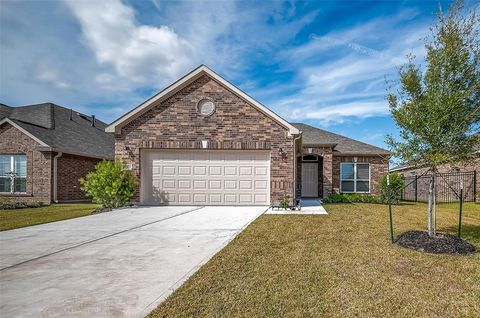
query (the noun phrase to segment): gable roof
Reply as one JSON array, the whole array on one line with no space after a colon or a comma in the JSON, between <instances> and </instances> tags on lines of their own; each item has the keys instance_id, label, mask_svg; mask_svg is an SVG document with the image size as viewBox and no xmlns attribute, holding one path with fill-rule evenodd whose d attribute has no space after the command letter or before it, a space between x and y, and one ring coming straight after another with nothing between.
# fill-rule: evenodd
<instances>
[{"instance_id":1,"label":"gable roof","mask_svg":"<svg viewBox=\"0 0 480 318\"><path fill-rule=\"evenodd\" d=\"M359 141L343 136L320 129L303 123L290 123L302 132L302 145L319 145L332 146L335 153L354 155L388 155L391 153L384 149Z\"/></svg>"},{"instance_id":2,"label":"gable roof","mask_svg":"<svg viewBox=\"0 0 480 318\"><path fill-rule=\"evenodd\" d=\"M34 105L15 107L0 104L0 125L4 123L8 123L14 126L38 142L41 146L41 150L50 151L59 151L71 154L106 159L113 159L114 155L114 136L105 132L106 124L99 120L95 119L95 126L92 126L92 117L73 111L72 112L72 121L70 117L71 110L51 103L43 103Z\"/></svg>"},{"instance_id":3,"label":"gable roof","mask_svg":"<svg viewBox=\"0 0 480 318\"><path fill-rule=\"evenodd\" d=\"M202 76L207 75L212 78L232 92L280 124L287 129L289 133L294 135L299 134L298 129L293 126L282 118L235 86L204 65L201 65L169 86L124 115L117 119L106 128L106 132L119 132L121 128L137 117L146 112L157 102L162 101L170 97L188 85Z\"/></svg>"}]
</instances>

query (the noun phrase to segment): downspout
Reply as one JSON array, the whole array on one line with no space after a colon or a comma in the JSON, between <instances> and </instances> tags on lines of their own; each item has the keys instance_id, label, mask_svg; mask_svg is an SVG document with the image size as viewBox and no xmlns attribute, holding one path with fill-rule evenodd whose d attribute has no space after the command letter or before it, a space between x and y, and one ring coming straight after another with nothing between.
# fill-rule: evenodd
<instances>
[{"instance_id":1,"label":"downspout","mask_svg":"<svg viewBox=\"0 0 480 318\"><path fill-rule=\"evenodd\" d=\"M297 195L296 191L297 183L297 159L296 150L297 152L296 145L296 141L300 139L301 137L301 131L298 137L297 137L293 139L294 153L294 165L293 170L294 174L293 179L293 192L294 190L293 196L294 204L296 204L296 199Z\"/></svg>"},{"instance_id":2,"label":"downspout","mask_svg":"<svg viewBox=\"0 0 480 318\"><path fill-rule=\"evenodd\" d=\"M58 152L57 155L54 156L53 161L53 201L56 203L58 203L57 192L58 179L57 172L57 159L61 157L62 156L62 152Z\"/></svg>"}]
</instances>

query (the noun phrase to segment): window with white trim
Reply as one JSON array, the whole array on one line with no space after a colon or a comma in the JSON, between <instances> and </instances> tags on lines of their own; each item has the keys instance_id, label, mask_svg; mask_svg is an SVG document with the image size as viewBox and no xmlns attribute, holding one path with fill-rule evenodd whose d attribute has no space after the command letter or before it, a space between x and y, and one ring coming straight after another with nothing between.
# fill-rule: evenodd
<instances>
[{"instance_id":1,"label":"window with white trim","mask_svg":"<svg viewBox=\"0 0 480 318\"><path fill-rule=\"evenodd\" d=\"M347 193L366 193L370 192L370 163L340 163L340 192Z\"/></svg>"},{"instance_id":2,"label":"window with white trim","mask_svg":"<svg viewBox=\"0 0 480 318\"><path fill-rule=\"evenodd\" d=\"M27 162L26 155L0 155L0 193L26 193L27 166Z\"/></svg>"}]
</instances>

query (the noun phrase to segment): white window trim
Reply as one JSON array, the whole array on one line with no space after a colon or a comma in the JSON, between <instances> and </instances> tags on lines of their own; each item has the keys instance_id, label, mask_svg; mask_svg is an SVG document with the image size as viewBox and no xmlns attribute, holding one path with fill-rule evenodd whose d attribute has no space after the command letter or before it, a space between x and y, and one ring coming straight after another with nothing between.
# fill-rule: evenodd
<instances>
[{"instance_id":1,"label":"white window trim","mask_svg":"<svg viewBox=\"0 0 480 318\"><path fill-rule=\"evenodd\" d=\"M371 165L370 163L358 162L344 162L340 163L340 192L343 193L361 193L366 194L371 193ZM357 174L357 164L368 164L369 170L369 178L368 176L369 187L368 191L356 191L357 185L357 181L366 181L366 179L358 179L356 178ZM342 179L342 174L343 166L347 164L350 165L354 165L354 169L353 173L354 179ZM353 181L354 183L354 191L343 191L342 186L342 181Z\"/></svg>"},{"instance_id":2,"label":"white window trim","mask_svg":"<svg viewBox=\"0 0 480 318\"><path fill-rule=\"evenodd\" d=\"M25 156L26 159L26 155L24 154L0 154L0 155L5 156L9 156L10 158L10 171L14 171L15 169L15 159L14 161L15 156ZM16 194L21 194L19 195L27 194L27 192L16 192L14 191L15 187L15 183L13 183L10 185L11 191L7 192L0 192L0 194L7 194L11 195ZM23 178L27 179L28 172L27 175L24 177L20 177L18 178ZM2 176L1 178L7 178L3 176Z\"/></svg>"}]
</instances>

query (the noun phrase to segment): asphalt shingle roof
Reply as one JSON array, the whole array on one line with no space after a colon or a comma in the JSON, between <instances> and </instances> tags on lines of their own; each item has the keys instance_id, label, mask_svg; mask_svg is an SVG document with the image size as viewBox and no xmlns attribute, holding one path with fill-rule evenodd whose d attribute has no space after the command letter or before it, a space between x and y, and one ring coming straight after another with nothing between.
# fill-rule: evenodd
<instances>
[{"instance_id":1,"label":"asphalt shingle roof","mask_svg":"<svg viewBox=\"0 0 480 318\"><path fill-rule=\"evenodd\" d=\"M302 143L308 145L330 145L334 146L334 152L339 153L347 154L370 155L388 155L389 151L366 143L333 133L321 129L302 123L290 123L302 132Z\"/></svg>"},{"instance_id":2,"label":"asphalt shingle roof","mask_svg":"<svg viewBox=\"0 0 480 318\"><path fill-rule=\"evenodd\" d=\"M108 159L113 159L114 155L114 136L104 131L107 124L95 118L95 126L92 126L92 117L73 111L71 121L70 116L71 110L51 103L40 104L18 107L11 107L0 103L0 120L7 118L11 120L25 130L46 144L54 150L91 157L96 157Z\"/></svg>"}]
</instances>

